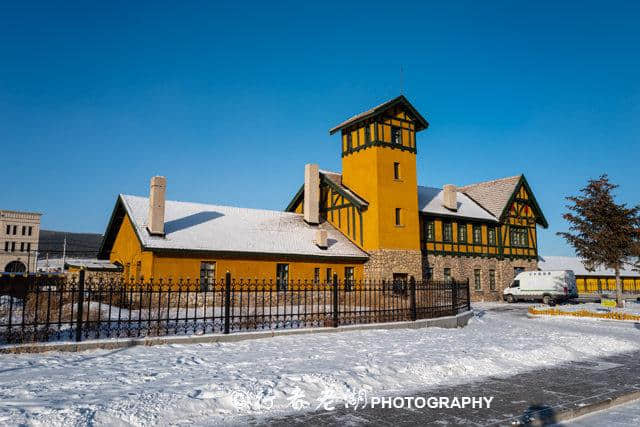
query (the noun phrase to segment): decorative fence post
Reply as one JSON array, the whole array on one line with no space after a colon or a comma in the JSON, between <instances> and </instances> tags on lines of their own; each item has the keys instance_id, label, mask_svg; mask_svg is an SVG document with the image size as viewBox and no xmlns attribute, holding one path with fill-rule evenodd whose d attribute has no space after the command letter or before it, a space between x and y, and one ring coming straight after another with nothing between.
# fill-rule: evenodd
<instances>
[{"instance_id":1,"label":"decorative fence post","mask_svg":"<svg viewBox=\"0 0 640 427\"><path fill-rule=\"evenodd\" d=\"M470 297L470 285L469 278L467 278L466 283L466 288L467 306L467 311L469 311L471 310Z\"/></svg>"},{"instance_id":2,"label":"decorative fence post","mask_svg":"<svg viewBox=\"0 0 640 427\"><path fill-rule=\"evenodd\" d=\"M230 314L231 292L231 275L228 271L225 276L225 289L224 312L224 334L230 334Z\"/></svg>"},{"instance_id":3,"label":"decorative fence post","mask_svg":"<svg viewBox=\"0 0 640 427\"><path fill-rule=\"evenodd\" d=\"M78 293L77 310L76 328L75 335L75 341L79 343L82 339L83 308L84 302L84 295L85 275L85 271L83 267L79 273Z\"/></svg>"},{"instance_id":4,"label":"decorative fence post","mask_svg":"<svg viewBox=\"0 0 640 427\"><path fill-rule=\"evenodd\" d=\"M411 320L416 321L417 319L416 295L416 283L415 279L412 275L409 280L410 294L410 298Z\"/></svg>"},{"instance_id":5,"label":"decorative fence post","mask_svg":"<svg viewBox=\"0 0 640 427\"><path fill-rule=\"evenodd\" d=\"M338 328L339 324L339 306L338 302L339 294L339 286L338 275L334 273L333 278L333 326Z\"/></svg>"},{"instance_id":6,"label":"decorative fence post","mask_svg":"<svg viewBox=\"0 0 640 427\"><path fill-rule=\"evenodd\" d=\"M454 279L451 283L452 289L452 295L451 299L452 305L452 312L453 314L457 314L458 301L458 289L459 283L455 280Z\"/></svg>"}]
</instances>

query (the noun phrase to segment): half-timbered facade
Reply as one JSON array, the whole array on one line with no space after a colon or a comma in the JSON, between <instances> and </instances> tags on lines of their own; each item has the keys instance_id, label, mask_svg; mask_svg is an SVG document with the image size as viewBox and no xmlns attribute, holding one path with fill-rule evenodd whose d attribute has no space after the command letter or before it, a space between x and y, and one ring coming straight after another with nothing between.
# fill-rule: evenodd
<instances>
[{"instance_id":1,"label":"half-timbered facade","mask_svg":"<svg viewBox=\"0 0 640 427\"><path fill-rule=\"evenodd\" d=\"M428 278L444 279L453 278L469 278L475 299L488 300L499 299L504 288L518 272L537 269L537 225L548 226L524 175L511 177L455 188L456 209L445 208L443 202L445 189L419 187L419 196L421 211L421 245L423 253L424 276Z\"/></svg>"},{"instance_id":2,"label":"half-timbered facade","mask_svg":"<svg viewBox=\"0 0 640 427\"><path fill-rule=\"evenodd\" d=\"M368 279L372 280L445 279L470 279L475 299L496 299L518 271L536 269L538 224L546 228L547 223L528 183L522 175L458 187L447 185L442 188L417 186L417 134L430 125L403 95L351 118L330 130L330 134L340 134L341 173L323 170L313 163L305 166L304 183L283 212L244 209L218 205L165 201L166 178L157 176L152 179L149 198L119 195L102 244L100 257L121 265L127 277L166 277L176 280L195 278L204 283L227 271L238 277L277 277L276 283L286 283L290 277L317 282L336 273L341 280Z\"/></svg>"},{"instance_id":3,"label":"half-timbered facade","mask_svg":"<svg viewBox=\"0 0 640 427\"><path fill-rule=\"evenodd\" d=\"M443 280L469 278L475 299L499 299L502 290L519 271L537 269L537 224L547 228L546 220L525 177L521 175L458 187L451 185L440 188L418 186L416 173L417 153L416 133L427 128L429 124L404 97L400 96L352 118L330 130L330 134L341 133L342 173L319 170L319 192L320 218L330 223L370 256L364 267L365 278L378 279L431 278ZM286 211L303 213L304 185L287 206Z\"/></svg>"}]
</instances>

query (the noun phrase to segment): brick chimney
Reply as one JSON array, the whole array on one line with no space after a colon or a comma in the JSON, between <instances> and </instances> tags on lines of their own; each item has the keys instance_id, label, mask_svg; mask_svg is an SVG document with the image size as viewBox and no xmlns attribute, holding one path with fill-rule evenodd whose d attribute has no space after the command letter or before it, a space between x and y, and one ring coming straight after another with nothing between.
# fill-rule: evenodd
<instances>
[{"instance_id":1,"label":"brick chimney","mask_svg":"<svg viewBox=\"0 0 640 427\"><path fill-rule=\"evenodd\" d=\"M327 230L322 229L318 229L316 232L315 239L315 243L319 248L323 249L327 249L328 245L328 235Z\"/></svg>"},{"instance_id":2,"label":"brick chimney","mask_svg":"<svg viewBox=\"0 0 640 427\"><path fill-rule=\"evenodd\" d=\"M448 209L453 211L457 211L457 189L455 185L450 184L446 184L443 188L443 206Z\"/></svg>"},{"instance_id":3,"label":"brick chimney","mask_svg":"<svg viewBox=\"0 0 640 427\"><path fill-rule=\"evenodd\" d=\"M149 209L147 226L148 232L152 235L157 235L164 236L165 201L166 183L166 177L162 176L155 176L151 178L150 186Z\"/></svg>"},{"instance_id":4,"label":"brick chimney","mask_svg":"<svg viewBox=\"0 0 640 427\"><path fill-rule=\"evenodd\" d=\"M319 200L320 194L319 170L317 164L305 164L304 189L304 197L303 212L305 221L310 224L319 224Z\"/></svg>"}]
</instances>

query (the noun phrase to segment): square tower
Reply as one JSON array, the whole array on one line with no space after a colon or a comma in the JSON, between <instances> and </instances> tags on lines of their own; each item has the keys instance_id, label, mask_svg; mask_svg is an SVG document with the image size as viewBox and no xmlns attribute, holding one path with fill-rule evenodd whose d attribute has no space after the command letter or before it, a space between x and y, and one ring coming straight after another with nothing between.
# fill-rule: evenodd
<instances>
[{"instance_id":1,"label":"square tower","mask_svg":"<svg viewBox=\"0 0 640 427\"><path fill-rule=\"evenodd\" d=\"M420 223L419 219L416 164L416 133L427 128L429 124L402 95L353 117L330 130L331 135L341 132L342 184L368 202L368 207L363 213L363 249L371 254L371 278L390 278L406 274L421 278Z\"/></svg>"}]
</instances>

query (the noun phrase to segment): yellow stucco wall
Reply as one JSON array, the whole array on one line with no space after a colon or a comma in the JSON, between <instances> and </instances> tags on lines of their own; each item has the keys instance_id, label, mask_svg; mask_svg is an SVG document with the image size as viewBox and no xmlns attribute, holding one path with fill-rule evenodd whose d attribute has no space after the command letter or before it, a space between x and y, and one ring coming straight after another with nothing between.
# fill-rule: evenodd
<instances>
[{"instance_id":1,"label":"yellow stucco wall","mask_svg":"<svg viewBox=\"0 0 640 427\"><path fill-rule=\"evenodd\" d=\"M328 187L323 190L323 194L327 197L321 197L321 203L325 202L321 209L321 215L344 235L357 245L363 248L364 240L364 232L361 228L360 213L359 209L352 204L347 198L336 192L332 188ZM364 224L364 215L361 223Z\"/></svg>"},{"instance_id":2,"label":"yellow stucco wall","mask_svg":"<svg viewBox=\"0 0 640 427\"><path fill-rule=\"evenodd\" d=\"M600 291L615 291L616 287L615 278L608 276L576 276L576 283L579 293L596 293ZM623 291L633 291L640 290L640 278L632 278L622 277L623 287Z\"/></svg>"},{"instance_id":3,"label":"yellow stucco wall","mask_svg":"<svg viewBox=\"0 0 640 427\"><path fill-rule=\"evenodd\" d=\"M132 277L137 279L141 276L146 277L150 277L152 273L153 254L149 251L143 251L128 215L125 215L115 240L110 255L110 261L113 263L118 263L122 265L124 269L123 274L128 280Z\"/></svg>"},{"instance_id":4,"label":"yellow stucco wall","mask_svg":"<svg viewBox=\"0 0 640 427\"><path fill-rule=\"evenodd\" d=\"M192 257L187 254L181 255L167 255L155 254L153 261L153 267L154 277L172 278L174 281L180 278L200 279L200 262L215 262L215 276L216 280L224 279L226 272L230 272L233 279L238 280L242 279L247 280L276 280L276 264L283 263L289 265L289 281L314 281L314 268L320 268L320 279L323 283L326 279L326 269L331 268L333 273L337 274L340 281L344 280L345 267L354 267L354 280L362 280L363 266L362 262L338 262L329 260L307 261L294 260L286 257L264 259L253 259L235 258L231 255L222 257L208 256Z\"/></svg>"},{"instance_id":5,"label":"yellow stucco wall","mask_svg":"<svg viewBox=\"0 0 640 427\"><path fill-rule=\"evenodd\" d=\"M192 282L200 278L200 272L201 262L215 262L215 276L218 281L222 279L228 270L236 280L243 279L275 280L277 263L289 264L289 281L314 281L315 268L320 268L320 279L323 283L326 279L327 268L331 268L342 282L345 277L345 267L353 267L355 280L361 280L363 276L363 261L350 262L339 260L326 259L302 260L285 256L271 256L267 259L259 254L255 259L249 259L245 256L226 255L219 257L196 254L192 255L188 252L168 255L143 251L128 216L126 214L117 234L110 257L110 261L122 264L125 270L123 274L128 282L132 278L139 281L141 275L146 282L152 277L156 284L160 278L165 284L170 278L173 283L178 283L179 279L185 280L189 278Z\"/></svg>"},{"instance_id":6,"label":"yellow stucco wall","mask_svg":"<svg viewBox=\"0 0 640 427\"><path fill-rule=\"evenodd\" d=\"M386 146L371 146L344 156L342 162L342 174L343 184L369 202L369 207L363 214L364 250L391 249L403 249L420 250L420 241L417 188L416 153ZM402 145L406 147L415 147L415 131L403 129ZM378 124L378 140L391 143L390 126ZM401 226L395 224L395 208L401 208ZM400 179L394 179L394 165L397 161L400 167ZM403 123L389 119L388 124L399 126ZM374 125L369 125L372 129L372 139L376 136ZM357 138L352 137L353 146L357 147ZM406 119L403 111L395 114ZM351 133L363 133L363 127ZM413 124L408 124L405 121L404 126L413 128ZM343 134L343 148L345 138Z\"/></svg>"}]
</instances>

